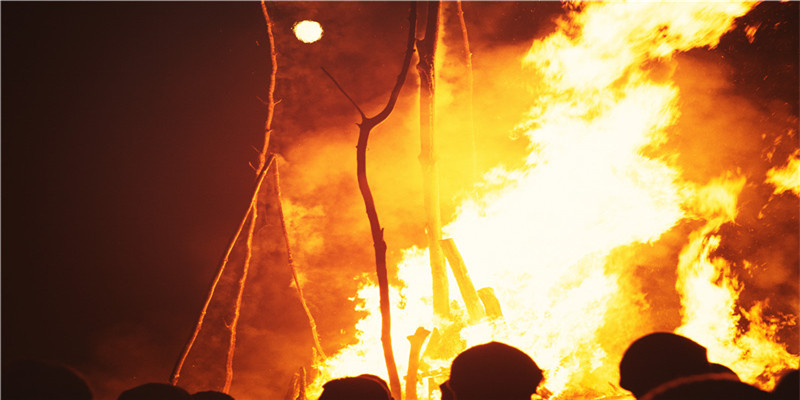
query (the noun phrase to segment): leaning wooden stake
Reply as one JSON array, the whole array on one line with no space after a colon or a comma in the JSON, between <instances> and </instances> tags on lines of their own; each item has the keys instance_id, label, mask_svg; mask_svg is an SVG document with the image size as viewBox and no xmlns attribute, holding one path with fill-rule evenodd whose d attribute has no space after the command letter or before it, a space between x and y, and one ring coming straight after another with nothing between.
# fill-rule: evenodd
<instances>
[{"instance_id":1,"label":"leaning wooden stake","mask_svg":"<svg viewBox=\"0 0 800 400\"><path fill-rule=\"evenodd\" d=\"M477 292L467 271L466 265L452 238L449 238L441 241L444 254L448 261L468 312L470 322L475 323L479 321L487 315Z\"/></svg>"},{"instance_id":2,"label":"leaning wooden stake","mask_svg":"<svg viewBox=\"0 0 800 400\"><path fill-rule=\"evenodd\" d=\"M238 324L243 298L244 291L248 275L252 258L252 246L255 227L258 217L257 196L251 204L250 222L246 242L246 253L241 276L240 276L238 289L234 309L234 313L229 327L230 333L229 340L229 344L226 361L226 376L224 385L222 391L224 393L229 393L233 377L233 361L236 345Z\"/></svg>"},{"instance_id":3,"label":"leaning wooden stake","mask_svg":"<svg viewBox=\"0 0 800 400\"><path fill-rule=\"evenodd\" d=\"M171 385L177 385L182 368L201 330L207 311L228 261L230 255L245 224L255 212L258 194L265 176L273 159L273 155L268 153L271 133L271 125L274 113L274 95L277 65L272 25L264 0L261 0L261 6L267 29L270 57L270 75L268 81L268 94L266 103L267 109L267 115L265 121L264 138L262 149L259 154L258 163L256 170L257 176L251 196L251 201L235 233L229 242L221 261L194 330L181 353L173 369L170 379ZM229 386L229 377L232 373L230 366L226 364L226 386ZM232 343L235 344L235 327L232 331ZM248 243L247 257L249 261L251 247ZM240 295L243 288L244 281L240 279ZM236 305L235 314L239 313L240 303ZM232 357L230 346L228 360ZM255 218L252 218L250 224L255 224Z\"/></svg>"},{"instance_id":4,"label":"leaning wooden stake","mask_svg":"<svg viewBox=\"0 0 800 400\"><path fill-rule=\"evenodd\" d=\"M183 365L197 338L204 322L205 317L214 294L228 261L233 248L246 223L249 219L262 184L273 158L271 153L265 161L265 167L258 176L251 194L251 199L247 209L238 227L233 236L230 240L218 268L217 272L207 295L206 300L194 329L181 354L177 361L170 378L170 384L177 385Z\"/></svg>"},{"instance_id":5,"label":"leaning wooden stake","mask_svg":"<svg viewBox=\"0 0 800 400\"><path fill-rule=\"evenodd\" d=\"M419 158L422 166L424 202L427 225L427 231L432 280L432 287L433 307L435 314L443 318L449 317L449 293L445 263L440 244L442 238L441 229L441 216L439 194L438 158L435 134L435 58L437 43L439 39L440 1L427 2L427 18L424 39L416 41L419 61L417 65L417 69L420 80L420 130L421 152Z\"/></svg>"},{"instance_id":6,"label":"leaning wooden stake","mask_svg":"<svg viewBox=\"0 0 800 400\"><path fill-rule=\"evenodd\" d=\"M284 398L286 400L306 400L306 395L305 391L306 383L306 377L305 368L301 367L293 376L290 382L290 386Z\"/></svg>"},{"instance_id":7,"label":"leaning wooden stake","mask_svg":"<svg viewBox=\"0 0 800 400\"><path fill-rule=\"evenodd\" d=\"M322 358L326 358L325 354L322 348L315 321L305 299L298 276L292 253L282 205L282 199L280 187L280 183L278 163L276 161L273 169L274 185L276 189L277 207L286 249L288 262L300 301L308 319L317 355Z\"/></svg>"},{"instance_id":8,"label":"leaning wooden stake","mask_svg":"<svg viewBox=\"0 0 800 400\"><path fill-rule=\"evenodd\" d=\"M389 377L389 383L392 394L395 399L402 399L402 390L393 353L391 338L391 323L388 278L386 263L386 244L383 238L383 228L381 228L366 174L366 154L367 144L370 132L387 118L393 109L406 78L414 50L414 45L416 18L416 4L412 3L409 18L410 27L407 48L402 68L387 104L382 111L373 117L368 117L327 70L323 70L348 100L354 105L361 117L357 147L357 178L360 191L365 204L366 210L370 225L375 253L376 270L378 279L380 299L380 309L382 318L381 339L385 360Z\"/></svg>"},{"instance_id":9,"label":"leaning wooden stake","mask_svg":"<svg viewBox=\"0 0 800 400\"><path fill-rule=\"evenodd\" d=\"M233 361L236 345L238 324L244 291L252 256L252 241L257 219L257 195L251 205L251 219L246 244L246 254L243 268L239 283L233 318L229 326L230 333L226 364L226 377L222 392L228 393L233 380ZM277 63L274 48L274 39L272 35L271 22L264 0L261 3L262 13L265 19L269 39L270 55L270 75L268 91L268 97L266 104L268 109L265 123L263 144L258 159L257 174L269 167L265 163L270 141L272 120L274 112L274 97L275 79Z\"/></svg>"}]
</instances>

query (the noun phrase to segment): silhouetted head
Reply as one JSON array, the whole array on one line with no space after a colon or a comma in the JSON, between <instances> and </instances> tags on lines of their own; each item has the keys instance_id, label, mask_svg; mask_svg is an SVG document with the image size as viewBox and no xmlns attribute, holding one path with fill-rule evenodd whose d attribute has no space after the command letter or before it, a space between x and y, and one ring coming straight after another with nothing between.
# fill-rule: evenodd
<instances>
[{"instance_id":1,"label":"silhouetted head","mask_svg":"<svg viewBox=\"0 0 800 400\"><path fill-rule=\"evenodd\" d=\"M391 400L392 397L387 384L379 377L372 375L363 375L355 377L348 377L332 380L323 385L323 391L318 400Z\"/></svg>"},{"instance_id":2,"label":"silhouetted head","mask_svg":"<svg viewBox=\"0 0 800 400\"><path fill-rule=\"evenodd\" d=\"M499 399L522 399L529 400L543 378L542 371L528 355L516 348L499 342L492 342L472 347L459 354L452 362L450 374L449 385L457 400L484 399L488 398Z\"/></svg>"},{"instance_id":3,"label":"silhouetted head","mask_svg":"<svg viewBox=\"0 0 800 400\"><path fill-rule=\"evenodd\" d=\"M796 369L783 375L775 387L772 392L774 399L785 400L791 399L795 400L800 398L800 372Z\"/></svg>"},{"instance_id":4,"label":"silhouetted head","mask_svg":"<svg viewBox=\"0 0 800 400\"><path fill-rule=\"evenodd\" d=\"M147 383L122 392L119 396L117 400L191 400L190 394L185 390L179 387L165 383Z\"/></svg>"},{"instance_id":5,"label":"silhouetted head","mask_svg":"<svg viewBox=\"0 0 800 400\"><path fill-rule=\"evenodd\" d=\"M706 353L706 348L687 338L672 333L662 332L656 332L642 337L633 342L625 352L620 363L620 387L630 391L637 398L641 397L648 391L662 384L681 377L709 373L710 368Z\"/></svg>"},{"instance_id":6,"label":"silhouetted head","mask_svg":"<svg viewBox=\"0 0 800 400\"><path fill-rule=\"evenodd\" d=\"M217 391L210 390L206 391L197 392L191 395L191 400L235 400L233 397L225 393Z\"/></svg>"},{"instance_id":7,"label":"silhouetted head","mask_svg":"<svg viewBox=\"0 0 800 400\"><path fill-rule=\"evenodd\" d=\"M86 381L74 371L63 365L43 361L21 360L9 364L2 369L2 398L10 400L91 400L93 395Z\"/></svg>"}]
</instances>

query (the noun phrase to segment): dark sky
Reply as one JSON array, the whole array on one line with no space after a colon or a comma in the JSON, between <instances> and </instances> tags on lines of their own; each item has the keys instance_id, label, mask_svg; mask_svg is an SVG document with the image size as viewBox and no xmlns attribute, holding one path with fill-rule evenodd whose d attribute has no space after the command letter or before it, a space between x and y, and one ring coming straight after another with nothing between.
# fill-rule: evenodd
<instances>
[{"instance_id":1,"label":"dark sky","mask_svg":"<svg viewBox=\"0 0 800 400\"><path fill-rule=\"evenodd\" d=\"M184 311L195 308L211 269L234 225L249 184L249 162L263 118L256 96L263 92L264 56L254 42L263 38L257 4L179 3L86 3L4 3L2 24L3 146L3 357L30 356L85 361L90 343L106 328L122 322L154 326L168 318L187 325L194 317Z\"/></svg>"},{"instance_id":2,"label":"dark sky","mask_svg":"<svg viewBox=\"0 0 800 400\"><path fill-rule=\"evenodd\" d=\"M266 35L258 2L230 2L2 2L2 359L30 357L55 359L74 365L92 364L97 343L121 331L152 331L167 360L174 360L195 320L218 260L244 209L254 174L248 165L261 143L265 110L257 97L264 97L267 72ZM273 13L279 49L279 97L284 99L278 110L274 150L279 152L301 142L299 134L332 122L313 115L326 114L338 125L355 122L355 115L317 69L324 64L350 88L361 78L386 84L357 86L358 99L368 104L388 92L402 53L405 7L401 2L367 6L359 3L331 5L278 2ZM504 41L526 41L546 31L551 17L560 11L559 3L529 4L486 7L483 21L471 21L476 37L475 52ZM797 3L762 17L791 21L776 31L772 49L719 48L725 56L740 61L769 54L791 65L796 46L797 20ZM789 99L796 111L797 59L793 69L774 71L760 62L743 62L742 85L748 90L750 76L769 76L757 88L763 96ZM288 29L296 20L317 17L329 31L328 38L360 38L334 49L303 45L292 39ZM312 106L310 98L331 97ZM171 364L158 369L154 376L170 370ZM765 81L789 77L789 83Z\"/></svg>"}]
</instances>

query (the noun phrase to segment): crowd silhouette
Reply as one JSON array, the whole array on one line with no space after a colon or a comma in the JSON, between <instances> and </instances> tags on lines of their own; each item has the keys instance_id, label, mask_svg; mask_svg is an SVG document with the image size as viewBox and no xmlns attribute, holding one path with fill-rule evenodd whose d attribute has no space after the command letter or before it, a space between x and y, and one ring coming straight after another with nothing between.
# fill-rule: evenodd
<instances>
[{"instance_id":1,"label":"crowd silhouette","mask_svg":"<svg viewBox=\"0 0 800 400\"><path fill-rule=\"evenodd\" d=\"M770 393L741 381L734 371L726 366L708 361L706 348L688 338L669 332L655 332L635 340L623 354L619 366L619 386L639 400L800 400L800 375L797 369L786 372ZM440 386L442 400L527 400L550 397L545 388L537 392L545 376L544 372L529 355L516 348L500 342L490 342L465 349L452 360L449 377ZM41 361L21 360L2 366L2 400L92 400L93 396L88 384L77 372L63 365ZM319 400L395 400L386 382L376 375L363 374L358 376L334 379L324 384ZM180 387L165 383L148 383L123 391L116 400L235 400L231 395L213 390L202 391L192 394Z\"/></svg>"}]
</instances>

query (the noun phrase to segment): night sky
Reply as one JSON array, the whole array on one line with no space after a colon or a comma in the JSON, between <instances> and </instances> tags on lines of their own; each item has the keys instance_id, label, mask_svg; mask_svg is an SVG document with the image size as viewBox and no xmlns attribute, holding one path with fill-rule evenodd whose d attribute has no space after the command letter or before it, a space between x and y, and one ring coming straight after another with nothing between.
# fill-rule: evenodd
<instances>
[{"instance_id":1,"label":"night sky","mask_svg":"<svg viewBox=\"0 0 800 400\"><path fill-rule=\"evenodd\" d=\"M24 357L54 359L86 370L105 369L124 387L155 380L165 381L198 314L219 259L246 206L254 174L250 166L262 141L265 108L257 98L265 96L268 59L263 15L257 2L107 2L2 2L2 361ZM369 5L361 3L308 4L281 2L270 5L278 44L279 74L273 150L291 160L291 149L304 145L304 134L329 126L343 127L335 140L354 139L356 115L318 68L324 64L362 103L378 108L392 84L403 53L406 5L398 2ZM765 32L774 36L759 49L730 39L717 50L739 67L740 90L788 102L797 116L797 3L771 6L756 18L784 21L782 26ZM562 12L559 3L484 6L484 21L471 20L476 52L506 42L524 44L552 29L552 18ZM318 19L328 31L322 42L307 46L293 39L289 27L300 19ZM466 3L468 15L477 5Z\"/></svg>"}]
</instances>

